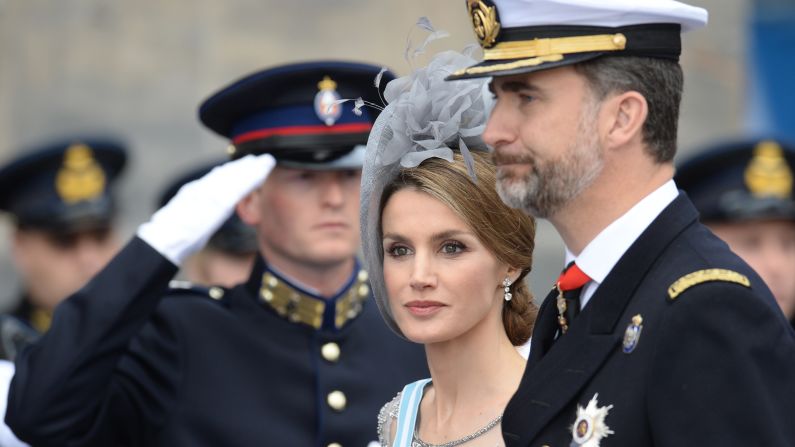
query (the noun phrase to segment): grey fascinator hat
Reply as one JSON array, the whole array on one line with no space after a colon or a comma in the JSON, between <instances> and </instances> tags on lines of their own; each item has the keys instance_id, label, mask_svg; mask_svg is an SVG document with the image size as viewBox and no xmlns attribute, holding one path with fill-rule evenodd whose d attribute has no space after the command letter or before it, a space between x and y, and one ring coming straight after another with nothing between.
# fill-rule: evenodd
<instances>
[{"instance_id":1,"label":"grey fascinator hat","mask_svg":"<svg viewBox=\"0 0 795 447\"><path fill-rule=\"evenodd\" d=\"M409 75L395 79L387 84L384 95L387 104L375 122L368 139L362 175L361 202L361 225L362 249L374 296L381 313L388 326L399 335L403 335L396 323L389 307L383 272L383 255L380 208L384 188L396 178L401 169L417 167L426 159L434 157L453 162L454 149L460 151L467 165L469 174L475 182L474 165L470 150L488 151L481 138L493 100L487 88L487 79L482 78L450 82L444 81L449 75L476 62L467 52L446 51L435 55L427 66L416 69Z\"/></svg>"}]
</instances>

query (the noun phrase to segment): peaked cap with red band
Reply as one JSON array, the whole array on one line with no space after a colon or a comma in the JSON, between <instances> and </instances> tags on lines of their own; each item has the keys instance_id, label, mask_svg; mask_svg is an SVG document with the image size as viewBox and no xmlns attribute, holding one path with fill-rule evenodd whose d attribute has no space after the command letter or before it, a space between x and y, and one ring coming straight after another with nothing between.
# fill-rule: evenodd
<instances>
[{"instance_id":1,"label":"peaked cap with red band","mask_svg":"<svg viewBox=\"0 0 795 447\"><path fill-rule=\"evenodd\" d=\"M360 145L365 145L378 110L371 107L361 107L358 113L354 112L354 100L360 98L373 104L382 105L381 95L384 87L395 76L388 71L382 74L378 88L374 81L383 67L367 64L336 61L318 61L279 66L253 73L225 87L204 101L199 110L199 118L208 128L231 140L234 150L231 154L234 159L249 154L272 153L279 163L317 169L335 168L333 161L342 159ZM334 103L340 99L351 99L343 104ZM360 160L357 166L335 166L339 168L361 167Z\"/></svg>"}]
</instances>

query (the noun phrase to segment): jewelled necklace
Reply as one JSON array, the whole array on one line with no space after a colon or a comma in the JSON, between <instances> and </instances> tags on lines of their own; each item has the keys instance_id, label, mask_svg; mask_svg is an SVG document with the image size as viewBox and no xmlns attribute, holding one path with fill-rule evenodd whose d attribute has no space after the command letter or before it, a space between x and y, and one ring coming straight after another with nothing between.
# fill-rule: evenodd
<instances>
[{"instance_id":1,"label":"jewelled necklace","mask_svg":"<svg viewBox=\"0 0 795 447\"><path fill-rule=\"evenodd\" d=\"M417 427L415 427L412 440L411 447L453 447L461 445L479 437L486 433L496 426L501 420L504 415L501 414L489 422L483 427L473 433L470 434L458 439L442 444L433 444L427 443L421 440L417 432Z\"/></svg>"}]
</instances>

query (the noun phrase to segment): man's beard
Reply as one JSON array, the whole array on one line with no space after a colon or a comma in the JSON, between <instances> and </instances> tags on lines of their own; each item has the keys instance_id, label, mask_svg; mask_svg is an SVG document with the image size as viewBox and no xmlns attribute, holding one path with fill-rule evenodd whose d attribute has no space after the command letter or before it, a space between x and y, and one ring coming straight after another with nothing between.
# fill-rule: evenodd
<instances>
[{"instance_id":1,"label":"man's beard","mask_svg":"<svg viewBox=\"0 0 795 447\"><path fill-rule=\"evenodd\" d=\"M519 209L530 215L540 218L547 218L555 214L576 197L593 182L602 171L604 164L603 154L598 142L596 127L597 104L587 104L578 126L577 140L563 154L553 159L542 160L529 148L530 153L517 157L501 157L495 152L496 163L517 163L528 164L532 167L523 177L515 178L506 170L497 169L497 191L504 203L513 208Z\"/></svg>"}]
</instances>

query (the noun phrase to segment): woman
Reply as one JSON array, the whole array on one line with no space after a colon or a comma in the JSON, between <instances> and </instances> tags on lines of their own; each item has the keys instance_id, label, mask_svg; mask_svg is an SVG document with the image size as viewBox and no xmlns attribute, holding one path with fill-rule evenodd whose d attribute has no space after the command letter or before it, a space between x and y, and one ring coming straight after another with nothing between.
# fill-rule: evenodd
<instances>
[{"instance_id":1,"label":"woman","mask_svg":"<svg viewBox=\"0 0 795 447\"><path fill-rule=\"evenodd\" d=\"M477 136L486 118L489 105L482 81L447 84L442 79L472 59L449 51L436 57L428 67L388 84L385 97L389 103L377 122L368 144L368 154L363 173L363 245L377 302L388 325L405 338L424 345L432 378L412 383L383 408L379 417L379 435L382 446L476 445L493 446L503 444L499 427L502 411L518 385L526 363L516 348L528 340L537 311L523 281L531 267L535 228L533 219L504 205L495 191L495 169Z\"/></svg>"}]
</instances>

